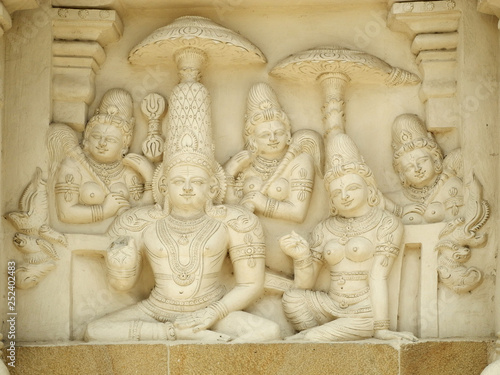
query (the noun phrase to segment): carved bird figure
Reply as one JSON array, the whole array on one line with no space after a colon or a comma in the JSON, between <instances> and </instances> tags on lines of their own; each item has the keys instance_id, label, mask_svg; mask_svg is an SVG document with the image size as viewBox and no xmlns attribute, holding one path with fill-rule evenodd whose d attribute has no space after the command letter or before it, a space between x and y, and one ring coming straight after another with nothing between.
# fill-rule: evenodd
<instances>
[{"instance_id":1,"label":"carved bird figure","mask_svg":"<svg viewBox=\"0 0 500 375\"><path fill-rule=\"evenodd\" d=\"M19 204L19 211L11 212L5 215L5 218L14 226L16 230L25 234L34 236L38 235L47 240L54 243L57 242L67 247L67 242L64 235L49 227L48 222L49 211L48 204L48 198L46 182L42 177L42 170L37 167L34 175L31 181L22 194Z\"/></svg>"},{"instance_id":2,"label":"carved bird figure","mask_svg":"<svg viewBox=\"0 0 500 375\"><path fill-rule=\"evenodd\" d=\"M23 258L27 263L32 264L38 264L53 260L58 260L59 256L51 243L41 238L34 237L21 233L16 233L13 238L13 242L17 249L23 254Z\"/></svg>"},{"instance_id":3,"label":"carved bird figure","mask_svg":"<svg viewBox=\"0 0 500 375\"><path fill-rule=\"evenodd\" d=\"M40 227L48 221L48 204L46 182L42 177L42 173L41 169L37 167L34 175L31 181L22 194L19 204L20 211L7 213L6 217L18 231L31 235L37 234Z\"/></svg>"},{"instance_id":4,"label":"carved bird figure","mask_svg":"<svg viewBox=\"0 0 500 375\"><path fill-rule=\"evenodd\" d=\"M462 246L478 247L484 245L487 240L487 234L476 234L486 223L490 216L490 207L487 201L483 199L482 186L474 174L466 189L466 198L464 215L449 222L441 232L439 236L440 239L446 238L450 238Z\"/></svg>"}]
</instances>

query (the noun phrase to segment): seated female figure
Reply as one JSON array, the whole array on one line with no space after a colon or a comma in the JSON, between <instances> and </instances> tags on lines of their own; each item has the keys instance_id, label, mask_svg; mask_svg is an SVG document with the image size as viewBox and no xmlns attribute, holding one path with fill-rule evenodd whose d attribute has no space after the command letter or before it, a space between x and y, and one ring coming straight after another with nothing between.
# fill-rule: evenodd
<instances>
[{"instance_id":1,"label":"seated female figure","mask_svg":"<svg viewBox=\"0 0 500 375\"><path fill-rule=\"evenodd\" d=\"M398 255L403 232L403 227L399 219L379 207L379 194L371 170L363 161L351 139L346 134L339 134L332 141L335 152L325 175L325 183L330 195L330 216L314 228L310 243L295 233L282 237L280 241L282 250L294 260L294 287L283 295L283 307L288 320L299 333L290 338L314 341L354 340L372 337L387 339L398 337L414 339L410 333L398 333L389 330L388 290L387 279L395 259ZM330 270L330 282L328 292L312 290L323 265Z\"/></svg>"}]
</instances>

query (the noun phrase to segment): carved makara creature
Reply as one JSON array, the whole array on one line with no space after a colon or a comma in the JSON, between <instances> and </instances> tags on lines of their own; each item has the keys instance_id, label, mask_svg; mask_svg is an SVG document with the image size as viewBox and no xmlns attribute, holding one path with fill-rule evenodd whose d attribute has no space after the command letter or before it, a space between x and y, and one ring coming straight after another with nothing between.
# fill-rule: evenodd
<instances>
[{"instance_id":1,"label":"carved makara creature","mask_svg":"<svg viewBox=\"0 0 500 375\"><path fill-rule=\"evenodd\" d=\"M23 258L26 263L17 267L16 272L16 283L17 287L24 289L33 287L51 271L55 268L55 261L59 259L58 255L53 245L57 243L67 247L67 241L65 236L51 228L48 223L49 219L49 213L47 187L47 183L42 177L42 170L37 168L32 180L23 193L19 203L19 207L20 211L7 213L5 216L18 231L13 238L13 242L17 249L23 254Z\"/></svg>"},{"instance_id":2,"label":"carved makara creature","mask_svg":"<svg viewBox=\"0 0 500 375\"><path fill-rule=\"evenodd\" d=\"M482 234L478 233L488 220L490 215L490 208L488 202L483 199L482 194L482 187L474 174L466 188L466 197L464 215L449 222L440 234L440 240L435 249L439 251L438 266L438 270L440 281L448 287L457 293L463 293L468 292L474 289L482 283L483 277L481 270L475 267L468 267L463 264L471 258L471 248L483 247L487 241L487 234Z\"/></svg>"},{"instance_id":3,"label":"carved makara creature","mask_svg":"<svg viewBox=\"0 0 500 375\"><path fill-rule=\"evenodd\" d=\"M3 336L4 335L0 334L0 375L9 375L9 371L7 367L4 362L5 362L3 351L4 347L3 341L2 343Z\"/></svg>"},{"instance_id":4,"label":"carved makara creature","mask_svg":"<svg viewBox=\"0 0 500 375\"><path fill-rule=\"evenodd\" d=\"M251 209L256 213L268 217L282 219L300 223L305 219L308 209L314 184L315 172L322 174L323 143L320 135L314 131L303 129L292 134L289 119L282 109L273 90L265 82L253 85L249 93L244 134L245 138L245 150L238 153L224 165L229 178L226 201L230 203L239 203Z\"/></svg>"},{"instance_id":5,"label":"carved makara creature","mask_svg":"<svg viewBox=\"0 0 500 375\"><path fill-rule=\"evenodd\" d=\"M25 261L30 264L39 264L51 260L59 260L59 256L51 243L41 238L34 237L21 233L16 233L13 239L13 241L16 247L23 255Z\"/></svg>"},{"instance_id":6,"label":"carved makara creature","mask_svg":"<svg viewBox=\"0 0 500 375\"><path fill-rule=\"evenodd\" d=\"M57 242L67 247L67 242L64 235L54 230L48 225L49 213L47 187L47 183L42 177L42 169L36 168L33 178L29 185L25 189L19 201L19 207L20 211L11 212L5 215L6 218L19 232L33 236L39 236L51 242Z\"/></svg>"}]
</instances>

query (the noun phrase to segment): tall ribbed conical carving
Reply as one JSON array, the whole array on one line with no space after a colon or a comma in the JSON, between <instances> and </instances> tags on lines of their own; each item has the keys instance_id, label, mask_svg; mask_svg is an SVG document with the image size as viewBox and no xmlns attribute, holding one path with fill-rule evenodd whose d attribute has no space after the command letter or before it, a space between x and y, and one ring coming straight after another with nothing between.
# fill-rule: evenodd
<instances>
[{"instance_id":1,"label":"tall ribbed conical carving","mask_svg":"<svg viewBox=\"0 0 500 375\"><path fill-rule=\"evenodd\" d=\"M182 82L175 87L170 97L168 121L168 128L166 134L166 146L164 154L165 168L167 172L172 166L182 162L195 164L204 168L211 173L214 173L216 169L215 165L214 148L212 137L212 132L210 102L208 90L199 82Z\"/></svg>"}]
</instances>

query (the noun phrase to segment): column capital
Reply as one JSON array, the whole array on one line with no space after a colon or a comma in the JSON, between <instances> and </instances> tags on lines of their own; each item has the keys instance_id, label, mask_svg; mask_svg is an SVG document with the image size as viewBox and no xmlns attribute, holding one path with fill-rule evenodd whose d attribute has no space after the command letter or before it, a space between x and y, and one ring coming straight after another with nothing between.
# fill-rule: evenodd
<instances>
[{"instance_id":1,"label":"column capital","mask_svg":"<svg viewBox=\"0 0 500 375\"><path fill-rule=\"evenodd\" d=\"M417 34L428 33L434 33L453 32L457 30L461 13L456 7L455 1L450 0L444 1L412 1L396 2L391 5L388 16L388 25L391 30L406 33L412 38Z\"/></svg>"}]
</instances>

